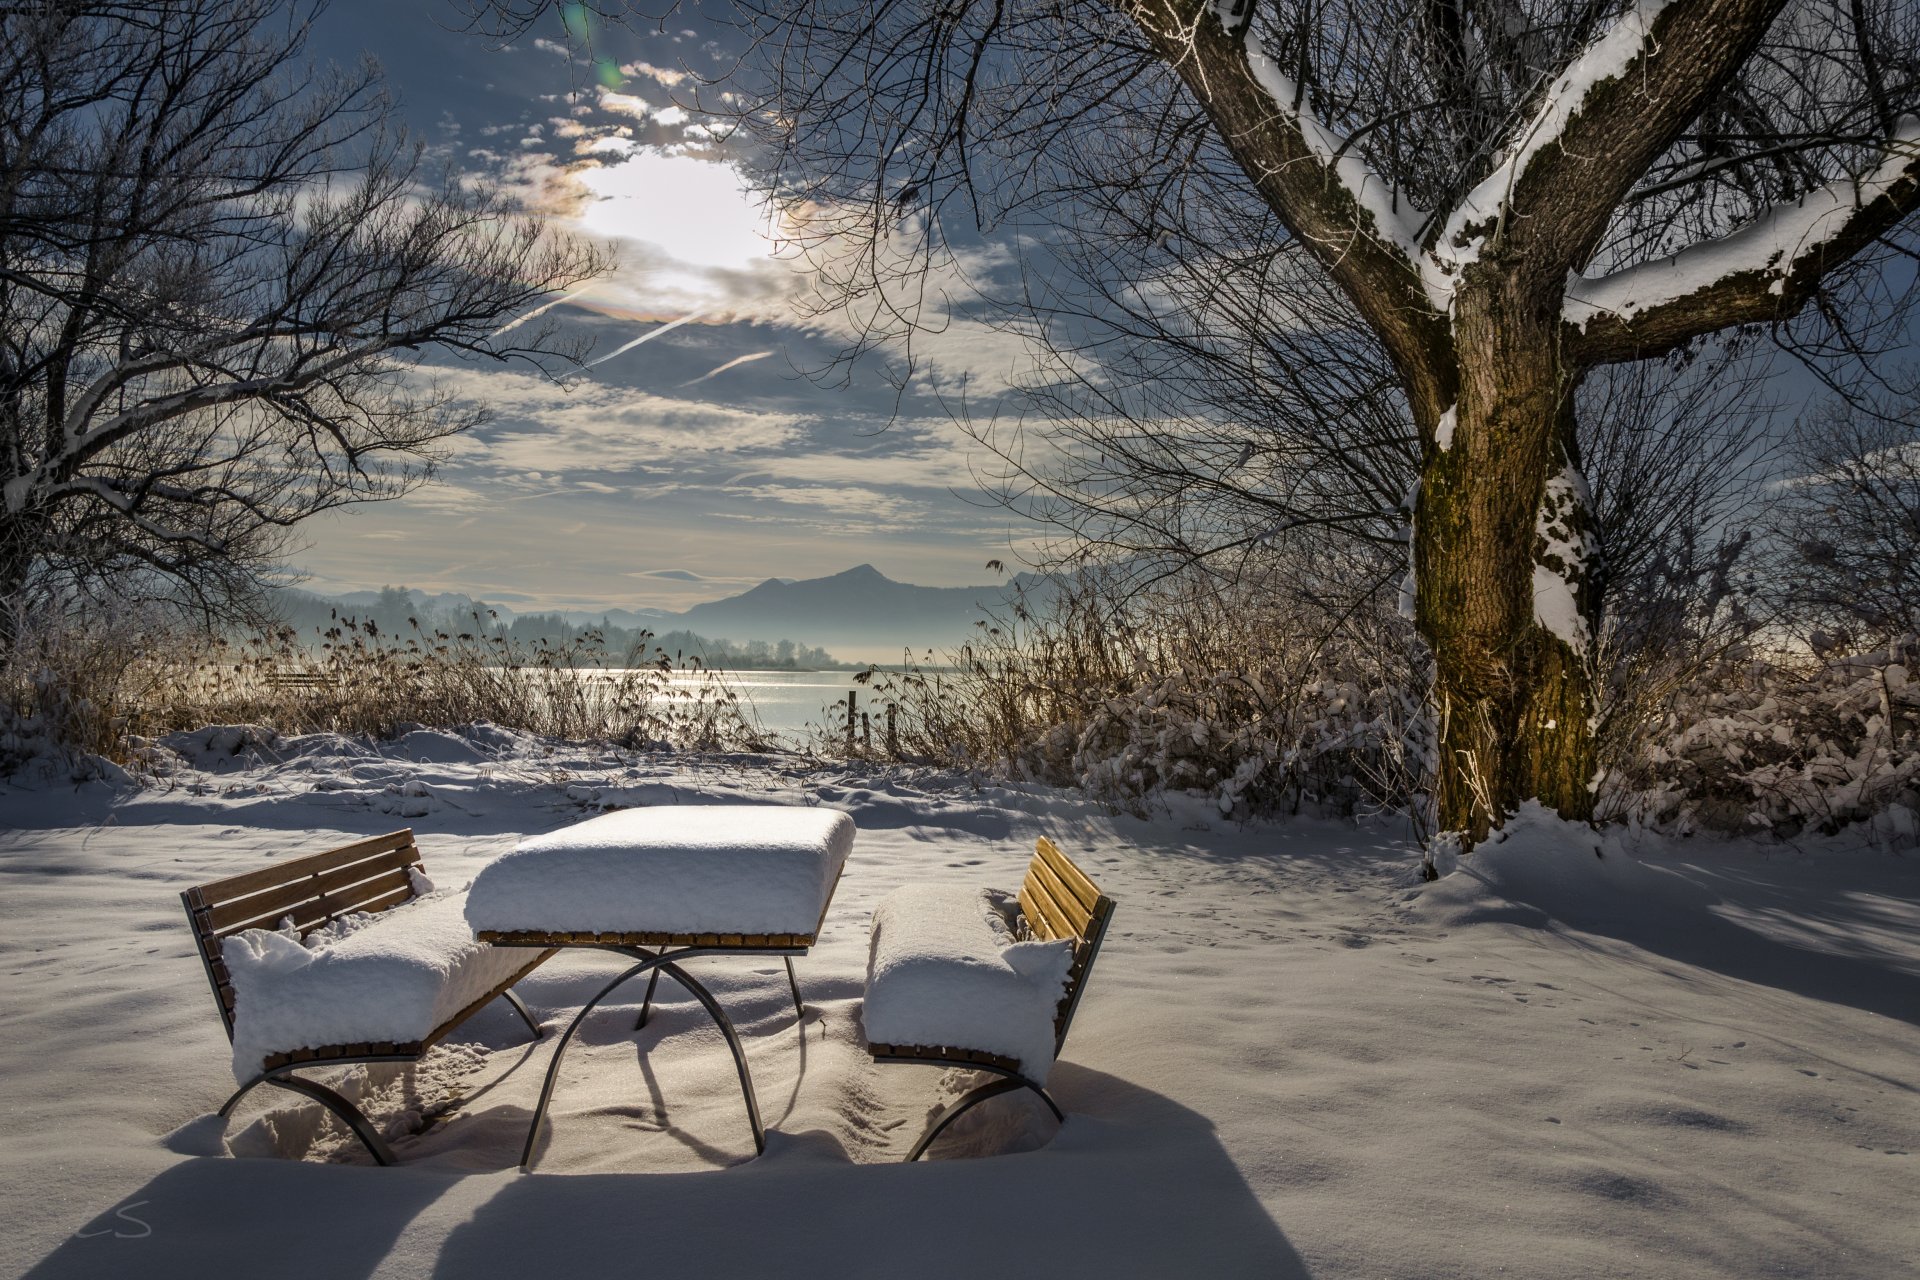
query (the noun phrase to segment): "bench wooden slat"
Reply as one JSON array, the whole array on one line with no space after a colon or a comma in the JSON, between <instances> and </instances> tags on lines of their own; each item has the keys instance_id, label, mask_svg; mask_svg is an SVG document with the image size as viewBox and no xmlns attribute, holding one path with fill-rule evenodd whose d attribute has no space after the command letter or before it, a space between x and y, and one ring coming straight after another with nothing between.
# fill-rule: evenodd
<instances>
[{"instance_id":1,"label":"bench wooden slat","mask_svg":"<svg viewBox=\"0 0 1920 1280\"><path fill-rule=\"evenodd\" d=\"M261 680L265 686L271 688L308 688L325 687L336 683L335 678L327 673L317 672L285 672L277 671L264 674Z\"/></svg>"},{"instance_id":2,"label":"bench wooden slat","mask_svg":"<svg viewBox=\"0 0 1920 1280\"><path fill-rule=\"evenodd\" d=\"M375 880L355 884L349 891L327 897L320 897L296 906L279 919L291 916L294 929L303 935L341 917L357 913L374 913L405 902L414 897L412 885L404 869L386 872ZM274 927L278 919L268 921L256 927Z\"/></svg>"},{"instance_id":3,"label":"bench wooden slat","mask_svg":"<svg viewBox=\"0 0 1920 1280\"><path fill-rule=\"evenodd\" d=\"M603 932L593 933L528 930L480 930L475 935L482 942L521 946L549 946L576 944L608 946L680 947L712 945L701 940L715 935L653 932ZM722 935L719 945L747 949L805 949L815 945L815 935L790 934L748 935Z\"/></svg>"},{"instance_id":4,"label":"bench wooden slat","mask_svg":"<svg viewBox=\"0 0 1920 1280\"><path fill-rule=\"evenodd\" d=\"M951 1046L868 1044L869 1054L874 1058L934 1059L988 1064L1012 1071L1018 1071L1020 1065L1017 1060L999 1055Z\"/></svg>"},{"instance_id":5,"label":"bench wooden slat","mask_svg":"<svg viewBox=\"0 0 1920 1280\"><path fill-rule=\"evenodd\" d=\"M1079 932L1072 921L1060 907L1046 884L1029 870L1029 874L1022 888L1023 910L1038 911L1052 937L1059 939L1077 938Z\"/></svg>"},{"instance_id":6,"label":"bench wooden slat","mask_svg":"<svg viewBox=\"0 0 1920 1280\"><path fill-rule=\"evenodd\" d=\"M391 877L396 871L405 879L405 869L418 861L417 849L409 845L311 875L295 878L267 890L212 905L209 914L210 924L222 937L263 919L270 923L299 905L321 898L345 900L370 898L374 893L358 892L363 882L381 881L381 892L393 885Z\"/></svg>"},{"instance_id":7,"label":"bench wooden slat","mask_svg":"<svg viewBox=\"0 0 1920 1280\"><path fill-rule=\"evenodd\" d=\"M1037 884L1035 897L1042 910L1047 914L1051 928L1057 938L1075 940L1079 937L1080 932L1074 920L1066 914L1058 902L1043 884Z\"/></svg>"},{"instance_id":8,"label":"bench wooden slat","mask_svg":"<svg viewBox=\"0 0 1920 1280\"><path fill-rule=\"evenodd\" d=\"M1050 900L1056 914L1067 925L1067 931L1075 936L1084 936L1092 919L1092 910L1080 902L1067 888L1058 875L1046 862L1037 857L1028 866L1028 883L1033 884Z\"/></svg>"},{"instance_id":9,"label":"bench wooden slat","mask_svg":"<svg viewBox=\"0 0 1920 1280\"><path fill-rule=\"evenodd\" d=\"M215 905L278 886L298 878L346 865L378 853L414 846L413 831L409 828L374 837L334 849L277 862L257 871L245 873L210 882L199 887L206 904Z\"/></svg>"},{"instance_id":10,"label":"bench wooden slat","mask_svg":"<svg viewBox=\"0 0 1920 1280\"><path fill-rule=\"evenodd\" d=\"M1054 939L1057 935L1039 907L1036 897L1028 887L1023 886L1018 896L1020 907L1029 929L1035 939L1043 941Z\"/></svg>"},{"instance_id":11,"label":"bench wooden slat","mask_svg":"<svg viewBox=\"0 0 1920 1280\"><path fill-rule=\"evenodd\" d=\"M1036 843L1036 857L1045 863L1088 911L1092 911L1102 895L1091 879L1047 837L1041 836Z\"/></svg>"},{"instance_id":12,"label":"bench wooden slat","mask_svg":"<svg viewBox=\"0 0 1920 1280\"><path fill-rule=\"evenodd\" d=\"M380 896L355 905L352 909L357 912L373 913L387 910L411 900L415 897L410 881Z\"/></svg>"}]
</instances>

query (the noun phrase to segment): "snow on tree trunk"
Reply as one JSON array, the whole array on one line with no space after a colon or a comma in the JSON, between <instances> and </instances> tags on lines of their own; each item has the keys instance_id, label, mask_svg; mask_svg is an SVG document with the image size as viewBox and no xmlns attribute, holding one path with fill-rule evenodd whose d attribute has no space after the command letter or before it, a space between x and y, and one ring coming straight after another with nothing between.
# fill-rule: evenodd
<instances>
[{"instance_id":1,"label":"snow on tree trunk","mask_svg":"<svg viewBox=\"0 0 1920 1280\"><path fill-rule=\"evenodd\" d=\"M1576 381L1561 362L1551 309L1538 305L1495 267L1482 276L1484 287L1462 291L1455 319L1461 398L1448 412L1450 445L1428 451L1419 491L1414 546L1416 622L1436 658L1435 705L1440 753L1435 790L1439 825L1472 846L1527 799L1537 798L1569 818L1587 818L1592 811L1594 697L1587 658L1598 604L1597 553L1587 495L1573 443L1572 397Z\"/></svg>"}]
</instances>

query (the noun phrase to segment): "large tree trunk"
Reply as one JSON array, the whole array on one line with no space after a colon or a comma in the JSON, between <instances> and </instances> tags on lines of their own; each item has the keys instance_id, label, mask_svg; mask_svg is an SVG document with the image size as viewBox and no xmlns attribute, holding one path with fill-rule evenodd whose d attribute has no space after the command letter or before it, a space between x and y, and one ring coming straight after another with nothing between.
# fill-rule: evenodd
<instances>
[{"instance_id":1,"label":"large tree trunk","mask_svg":"<svg viewBox=\"0 0 1920 1280\"><path fill-rule=\"evenodd\" d=\"M1588 818L1592 811L1594 696L1588 658L1598 601L1596 553L1573 433L1572 399L1576 382L1560 358L1557 290L1530 290L1487 263L1498 282L1461 292L1455 318L1460 393L1449 424L1426 460L1416 507L1414 550L1417 624L1435 657L1439 756L1436 795L1440 830L1460 833L1465 847L1479 842L1524 800L1536 797L1568 818Z\"/></svg>"}]
</instances>

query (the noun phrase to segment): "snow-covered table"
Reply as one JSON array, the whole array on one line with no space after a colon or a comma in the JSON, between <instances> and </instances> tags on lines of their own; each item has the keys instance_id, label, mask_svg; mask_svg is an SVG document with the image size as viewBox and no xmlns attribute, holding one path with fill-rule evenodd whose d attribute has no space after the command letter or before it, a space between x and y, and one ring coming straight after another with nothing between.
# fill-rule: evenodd
<instances>
[{"instance_id":1,"label":"snow-covered table","mask_svg":"<svg viewBox=\"0 0 1920 1280\"><path fill-rule=\"evenodd\" d=\"M803 1009L792 960L813 946L854 838L854 823L844 812L806 807L719 805L648 808L613 812L526 841L479 872L466 898L466 919L478 940L502 947L583 948L615 952L636 962L601 989L578 1013L554 1050L520 1162L528 1166L565 1052L585 1017L612 992L643 973L650 976L639 1024L645 1026L659 975L666 972L698 1001L721 1030L733 1055L758 1153L764 1151L764 1132L747 1062L734 1027L713 995L681 967L682 960L713 955L782 955L798 1015Z\"/></svg>"}]
</instances>

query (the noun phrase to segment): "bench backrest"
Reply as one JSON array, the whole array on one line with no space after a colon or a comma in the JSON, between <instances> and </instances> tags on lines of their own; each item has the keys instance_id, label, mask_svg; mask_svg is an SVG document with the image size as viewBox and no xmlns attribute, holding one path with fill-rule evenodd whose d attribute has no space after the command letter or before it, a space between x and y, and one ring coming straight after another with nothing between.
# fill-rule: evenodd
<instances>
[{"instance_id":1,"label":"bench backrest","mask_svg":"<svg viewBox=\"0 0 1920 1280\"><path fill-rule=\"evenodd\" d=\"M1042 940L1071 939L1075 948L1067 986L1056 1017L1056 1054L1062 1046L1101 943L1115 903L1048 838L1040 837L1018 897L1031 936Z\"/></svg>"},{"instance_id":2,"label":"bench backrest","mask_svg":"<svg viewBox=\"0 0 1920 1280\"><path fill-rule=\"evenodd\" d=\"M222 953L223 939L250 928L274 929L286 917L302 935L348 913L385 911L417 896L409 869L422 866L411 828L401 830L326 851L277 862L266 867L185 890L181 896L230 1039L233 1027L234 993Z\"/></svg>"}]
</instances>

